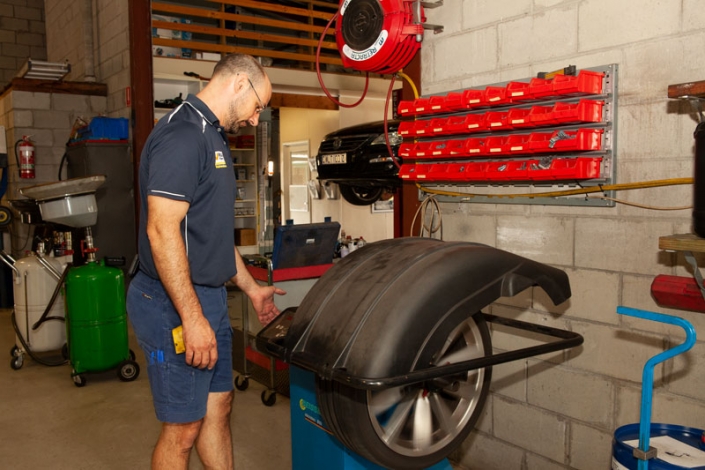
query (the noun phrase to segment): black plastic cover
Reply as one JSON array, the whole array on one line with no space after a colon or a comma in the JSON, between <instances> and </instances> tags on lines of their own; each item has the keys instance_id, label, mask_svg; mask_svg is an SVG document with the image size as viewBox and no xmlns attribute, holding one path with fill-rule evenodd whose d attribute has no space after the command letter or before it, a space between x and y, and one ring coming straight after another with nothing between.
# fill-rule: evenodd
<instances>
[{"instance_id":1,"label":"black plastic cover","mask_svg":"<svg viewBox=\"0 0 705 470\"><path fill-rule=\"evenodd\" d=\"M463 242L449 242L420 238L402 238L369 244L346 257L329 270L310 291L297 310L285 336L277 339L275 347L267 347L268 351L290 363L314 371L326 379L343 370L351 377L383 378L401 375L427 366L429 357L424 357L425 351L438 351L437 345L429 347L427 343L434 340L445 341L460 315L469 317L501 297L511 297L532 286L540 286L557 305L570 298L569 279L563 271L486 245Z\"/></svg>"}]
</instances>

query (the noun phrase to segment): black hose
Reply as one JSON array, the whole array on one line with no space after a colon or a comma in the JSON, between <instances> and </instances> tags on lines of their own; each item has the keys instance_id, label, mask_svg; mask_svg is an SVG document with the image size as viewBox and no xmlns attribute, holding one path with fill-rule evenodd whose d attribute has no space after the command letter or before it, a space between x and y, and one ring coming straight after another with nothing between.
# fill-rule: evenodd
<instances>
[{"instance_id":1,"label":"black hose","mask_svg":"<svg viewBox=\"0 0 705 470\"><path fill-rule=\"evenodd\" d=\"M18 169L18 175L21 175L21 168L19 158L19 154L18 147L21 142L23 142L23 139L21 139L16 142L14 147L16 162Z\"/></svg>"},{"instance_id":2,"label":"black hose","mask_svg":"<svg viewBox=\"0 0 705 470\"><path fill-rule=\"evenodd\" d=\"M20 331L16 321L16 312L13 308L13 310L11 318L12 324L17 336L28 355L36 362L43 365L51 367L60 366L68 363L68 359L64 359L60 362L52 362L41 359L34 354L26 343Z\"/></svg>"},{"instance_id":3,"label":"black hose","mask_svg":"<svg viewBox=\"0 0 705 470\"><path fill-rule=\"evenodd\" d=\"M62 171L64 163L66 160L68 156L68 154L69 153L65 152L60 162L58 173L58 180L61 181L62 179Z\"/></svg>"},{"instance_id":4,"label":"black hose","mask_svg":"<svg viewBox=\"0 0 705 470\"><path fill-rule=\"evenodd\" d=\"M60 320L65 321L64 317L47 317L47 316L60 292L62 286L65 281L66 276L72 263L68 263L57 283L56 287L48 304L39 320L33 324L32 329L33 331L37 329L43 322L51 320Z\"/></svg>"}]
</instances>

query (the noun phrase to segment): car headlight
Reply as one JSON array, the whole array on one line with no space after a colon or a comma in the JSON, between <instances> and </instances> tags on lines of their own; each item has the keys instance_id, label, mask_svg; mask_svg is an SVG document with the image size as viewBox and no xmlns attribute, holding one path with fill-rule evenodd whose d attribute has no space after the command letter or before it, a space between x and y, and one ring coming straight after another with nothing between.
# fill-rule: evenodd
<instances>
[{"instance_id":1,"label":"car headlight","mask_svg":"<svg viewBox=\"0 0 705 470\"><path fill-rule=\"evenodd\" d=\"M389 132L389 142L391 146L401 145L403 139L397 132ZM372 141L371 145L382 145L386 144L385 134L381 134Z\"/></svg>"}]
</instances>

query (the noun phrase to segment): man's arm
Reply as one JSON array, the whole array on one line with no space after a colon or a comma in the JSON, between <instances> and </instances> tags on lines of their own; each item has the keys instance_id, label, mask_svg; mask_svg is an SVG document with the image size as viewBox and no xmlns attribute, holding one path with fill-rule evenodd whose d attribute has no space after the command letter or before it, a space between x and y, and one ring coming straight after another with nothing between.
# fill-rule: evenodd
<instances>
[{"instance_id":1,"label":"man's arm","mask_svg":"<svg viewBox=\"0 0 705 470\"><path fill-rule=\"evenodd\" d=\"M274 294L283 295L287 293L283 290L273 286L263 286L259 285L249 272L236 246L234 250L237 272L237 274L230 280L249 297L258 316L260 323L266 325L279 315L280 312L274 303Z\"/></svg>"},{"instance_id":2,"label":"man's arm","mask_svg":"<svg viewBox=\"0 0 705 470\"><path fill-rule=\"evenodd\" d=\"M190 273L185 245L181 234L180 225L189 208L189 203L151 195L147 199L148 211L147 232L156 269L163 284L182 321L184 343L186 350L186 362L195 367L212 369L217 361L217 350L215 334L204 315L198 298L191 282Z\"/></svg>"}]
</instances>

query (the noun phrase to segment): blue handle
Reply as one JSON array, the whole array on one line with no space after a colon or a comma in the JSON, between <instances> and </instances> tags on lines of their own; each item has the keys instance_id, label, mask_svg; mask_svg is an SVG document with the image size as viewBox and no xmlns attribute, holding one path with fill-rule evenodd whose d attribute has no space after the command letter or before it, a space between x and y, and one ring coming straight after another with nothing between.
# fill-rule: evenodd
<instances>
[{"instance_id":1,"label":"blue handle","mask_svg":"<svg viewBox=\"0 0 705 470\"><path fill-rule=\"evenodd\" d=\"M619 306L616 313L653 321L679 326L685 330L686 338L684 342L649 359L644 366L642 378L642 388L641 411L639 433L639 449L644 452L649 451L653 382L653 372L656 365L691 349L696 340L696 333L691 323L681 318L663 314ZM648 460L639 460L638 470L648 470Z\"/></svg>"}]
</instances>

